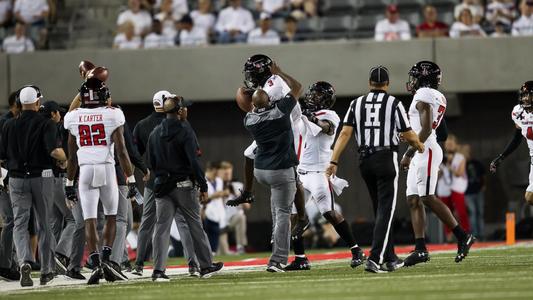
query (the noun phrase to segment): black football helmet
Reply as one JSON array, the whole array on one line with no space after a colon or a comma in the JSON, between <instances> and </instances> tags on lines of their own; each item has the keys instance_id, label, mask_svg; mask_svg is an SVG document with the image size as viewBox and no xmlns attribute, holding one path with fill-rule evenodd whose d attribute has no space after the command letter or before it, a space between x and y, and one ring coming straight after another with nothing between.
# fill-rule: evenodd
<instances>
[{"instance_id":1,"label":"black football helmet","mask_svg":"<svg viewBox=\"0 0 533 300\"><path fill-rule=\"evenodd\" d=\"M406 84L406 88L410 93L414 94L419 88L426 87L437 89L441 83L442 74L441 70L439 66L433 62L429 61L420 61L411 68L409 72L409 80Z\"/></svg>"},{"instance_id":2,"label":"black football helmet","mask_svg":"<svg viewBox=\"0 0 533 300\"><path fill-rule=\"evenodd\" d=\"M244 83L247 88L254 89L258 88L263 86L268 79L268 78L272 76L270 69L270 67L272 64L272 60L268 56L261 54L256 54L247 59L244 65L244 71L243 69L244 77Z\"/></svg>"},{"instance_id":3,"label":"black football helmet","mask_svg":"<svg viewBox=\"0 0 533 300\"><path fill-rule=\"evenodd\" d=\"M519 91L519 103L521 107L525 110L529 112L533 111L533 81L526 81L521 87Z\"/></svg>"},{"instance_id":4,"label":"black football helmet","mask_svg":"<svg viewBox=\"0 0 533 300\"><path fill-rule=\"evenodd\" d=\"M104 82L94 77L92 77L83 83L79 90L80 94L81 102L81 107L86 108L92 108L99 107L107 105L107 101L110 97L110 93L108 88Z\"/></svg>"},{"instance_id":5,"label":"black football helmet","mask_svg":"<svg viewBox=\"0 0 533 300\"><path fill-rule=\"evenodd\" d=\"M334 87L330 83L323 81L319 81L312 84L308 89L303 100L303 105L304 109L314 112L324 109L331 109L336 101L336 96Z\"/></svg>"}]
</instances>

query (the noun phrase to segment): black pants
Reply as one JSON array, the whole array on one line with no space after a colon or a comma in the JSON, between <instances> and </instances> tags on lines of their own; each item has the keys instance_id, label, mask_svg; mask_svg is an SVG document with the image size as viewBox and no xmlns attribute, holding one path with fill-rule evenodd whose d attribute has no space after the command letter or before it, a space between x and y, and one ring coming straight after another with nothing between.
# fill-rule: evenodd
<instances>
[{"instance_id":1,"label":"black pants","mask_svg":"<svg viewBox=\"0 0 533 300\"><path fill-rule=\"evenodd\" d=\"M396 260L396 256L394 252L394 247L392 238L393 234L392 224L397 200L398 178L398 165L396 152L386 150L377 152L361 160L360 168L362 176L366 183L373 205L375 216L375 223L372 247L370 255L370 259L379 264Z\"/></svg>"}]
</instances>

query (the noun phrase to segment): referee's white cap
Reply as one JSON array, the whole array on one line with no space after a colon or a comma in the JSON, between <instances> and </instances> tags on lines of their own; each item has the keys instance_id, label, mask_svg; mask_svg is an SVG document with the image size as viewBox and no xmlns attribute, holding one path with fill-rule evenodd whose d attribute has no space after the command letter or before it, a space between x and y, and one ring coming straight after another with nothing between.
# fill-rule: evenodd
<instances>
[{"instance_id":1,"label":"referee's white cap","mask_svg":"<svg viewBox=\"0 0 533 300\"><path fill-rule=\"evenodd\" d=\"M153 104L154 108L161 108L162 110L165 100L176 95L171 94L170 92L165 90L161 90L161 91L156 92L153 97Z\"/></svg>"},{"instance_id":2,"label":"referee's white cap","mask_svg":"<svg viewBox=\"0 0 533 300\"><path fill-rule=\"evenodd\" d=\"M21 104L32 104L36 102L42 98L42 95L39 89L33 86L27 86L23 88L22 88L19 93L19 99Z\"/></svg>"}]
</instances>

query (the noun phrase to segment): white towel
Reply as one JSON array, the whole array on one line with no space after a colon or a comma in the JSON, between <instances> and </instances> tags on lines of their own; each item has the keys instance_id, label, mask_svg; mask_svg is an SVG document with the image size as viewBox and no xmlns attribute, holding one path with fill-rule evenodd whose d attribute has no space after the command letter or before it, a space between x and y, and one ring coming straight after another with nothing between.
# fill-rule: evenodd
<instances>
[{"instance_id":1,"label":"white towel","mask_svg":"<svg viewBox=\"0 0 533 300\"><path fill-rule=\"evenodd\" d=\"M94 188L102 187L102 186L106 185L106 165L104 164L99 164L97 165L93 165L93 176L91 186Z\"/></svg>"},{"instance_id":2,"label":"white towel","mask_svg":"<svg viewBox=\"0 0 533 300\"><path fill-rule=\"evenodd\" d=\"M329 179L336 195L338 196L342 193L343 189L349 186L349 182L341 178L339 178L335 176L331 176Z\"/></svg>"}]
</instances>

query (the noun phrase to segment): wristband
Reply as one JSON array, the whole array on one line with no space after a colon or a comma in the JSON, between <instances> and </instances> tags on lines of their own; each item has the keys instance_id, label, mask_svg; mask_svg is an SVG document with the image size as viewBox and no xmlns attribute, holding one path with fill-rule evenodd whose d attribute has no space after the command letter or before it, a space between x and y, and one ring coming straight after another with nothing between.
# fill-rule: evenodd
<instances>
[{"instance_id":1,"label":"wristband","mask_svg":"<svg viewBox=\"0 0 533 300\"><path fill-rule=\"evenodd\" d=\"M65 186L69 187L74 186L74 180L67 179L65 185Z\"/></svg>"},{"instance_id":2,"label":"wristband","mask_svg":"<svg viewBox=\"0 0 533 300\"><path fill-rule=\"evenodd\" d=\"M129 176L127 179L127 183L133 183L137 182L135 180L135 176L133 175Z\"/></svg>"},{"instance_id":3,"label":"wristband","mask_svg":"<svg viewBox=\"0 0 533 300\"><path fill-rule=\"evenodd\" d=\"M338 163L334 161L330 161L330 164L337 166L338 166Z\"/></svg>"}]
</instances>

